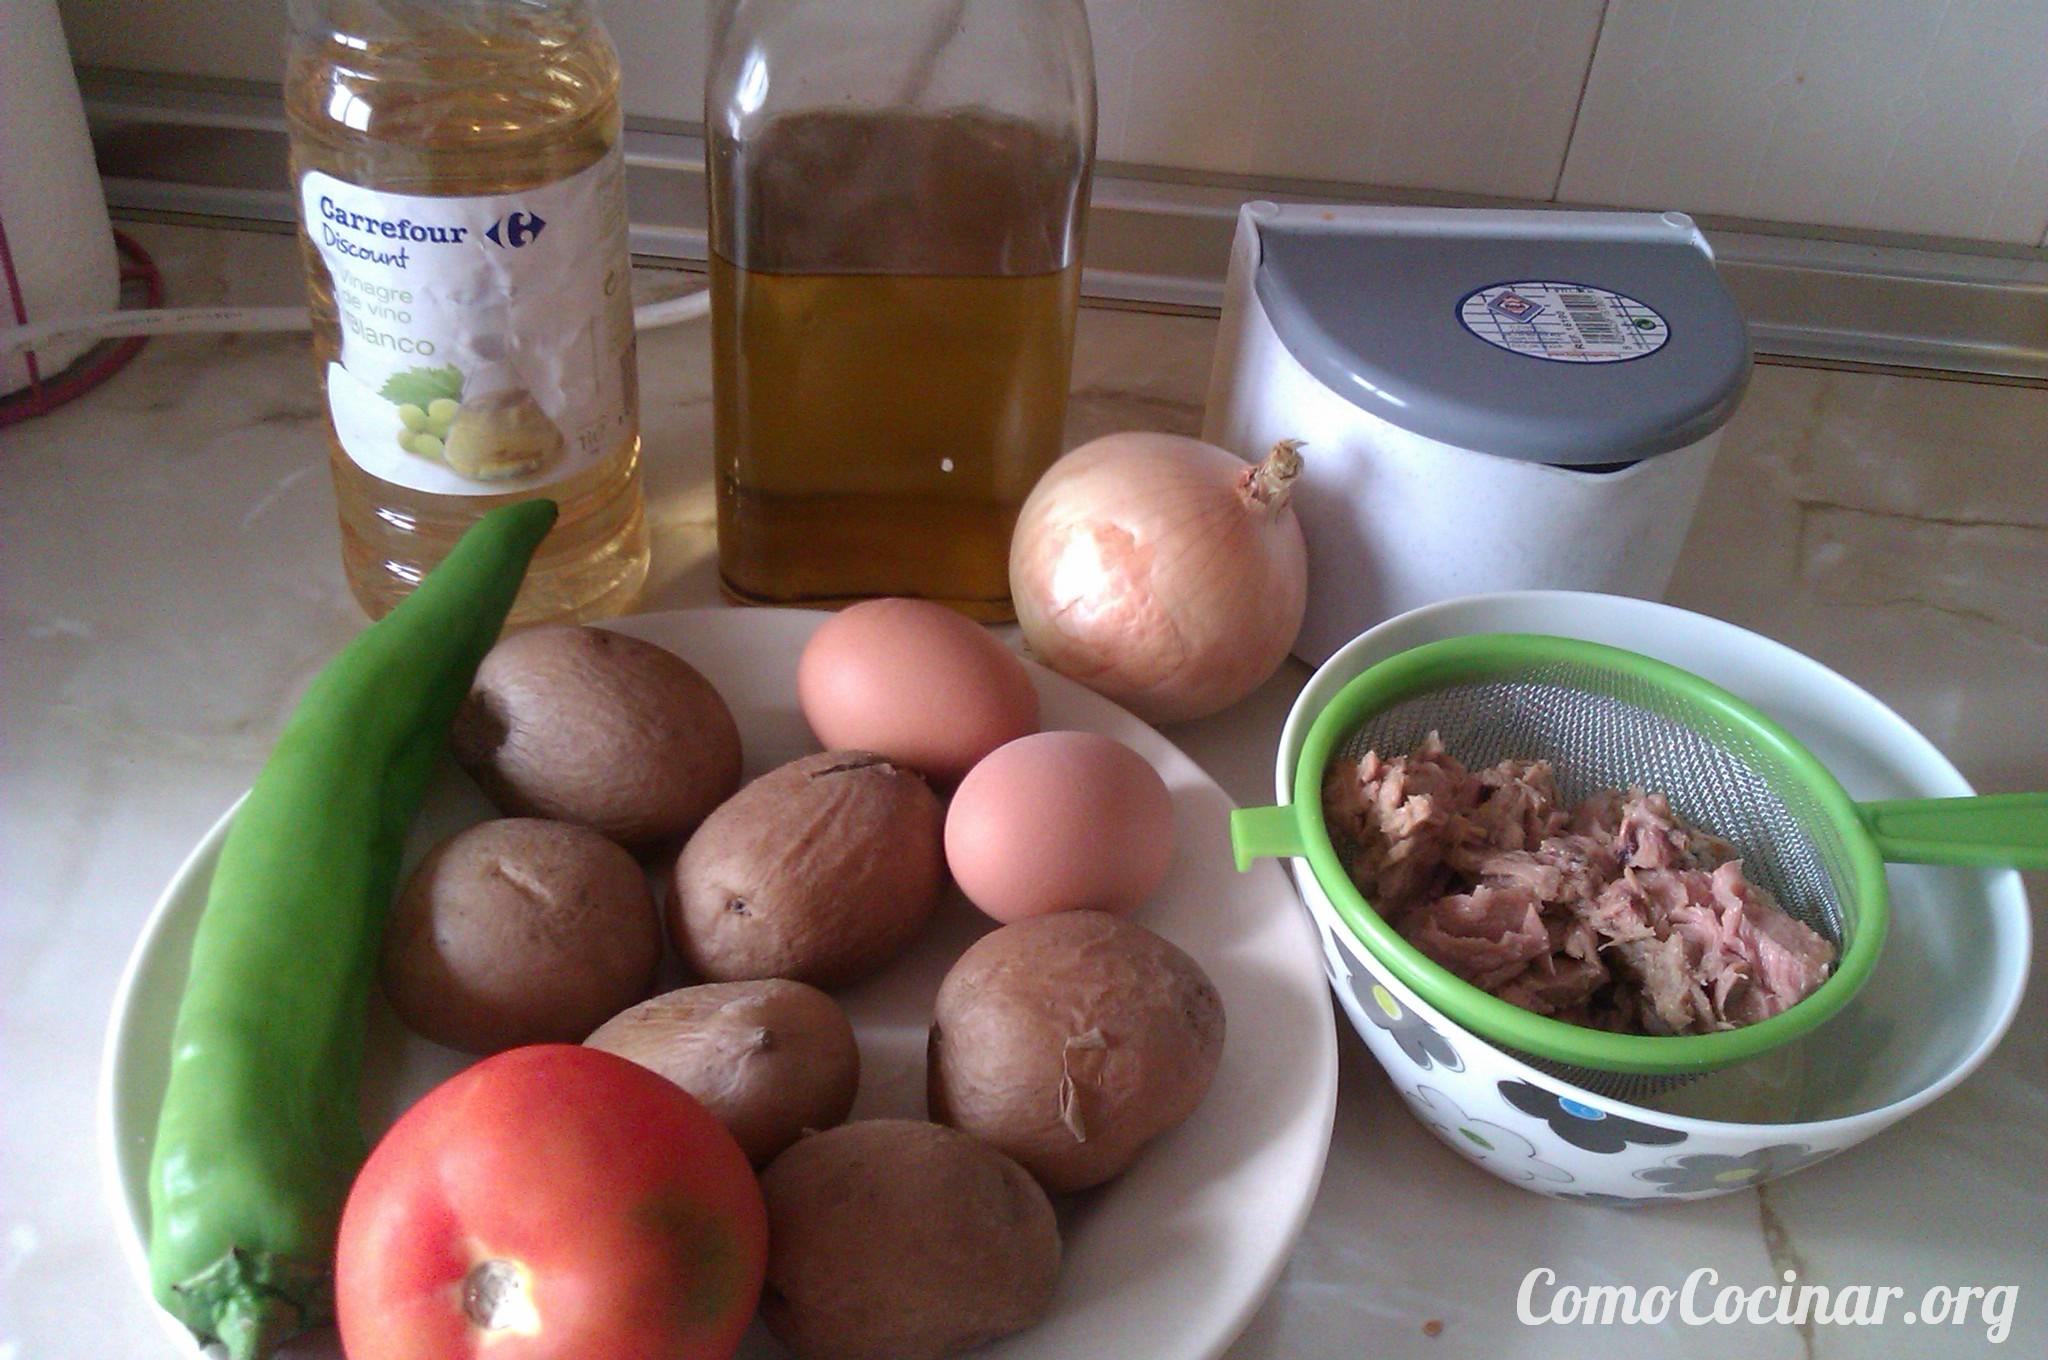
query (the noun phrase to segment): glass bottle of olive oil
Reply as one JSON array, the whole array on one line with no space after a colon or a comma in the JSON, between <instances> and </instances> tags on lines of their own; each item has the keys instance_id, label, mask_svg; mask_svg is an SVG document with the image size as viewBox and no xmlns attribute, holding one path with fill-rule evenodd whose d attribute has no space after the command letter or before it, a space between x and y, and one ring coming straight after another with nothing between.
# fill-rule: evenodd
<instances>
[{"instance_id":1,"label":"glass bottle of olive oil","mask_svg":"<svg viewBox=\"0 0 2048 1360\"><path fill-rule=\"evenodd\" d=\"M1087 19L1080 0L898 0L874 6L827 0L737 0L717 40L707 84L715 431L721 581L728 594L750 602L836 604L872 595L924 596L986 620L1012 617L1007 578L1008 542L1023 498L1061 449L1094 133L1094 85Z\"/></svg>"},{"instance_id":2,"label":"glass bottle of olive oil","mask_svg":"<svg viewBox=\"0 0 2048 1360\"><path fill-rule=\"evenodd\" d=\"M617 55L588 0L291 0L291 45L285 89L292 163L347 578L373 618L399 601L478 516L500 502L544 495L559 501L562 516L536 559L513 615L516 623L620 614L635 602L649 564L638 467L639 439Z\"/></svg>"}]
</instances>

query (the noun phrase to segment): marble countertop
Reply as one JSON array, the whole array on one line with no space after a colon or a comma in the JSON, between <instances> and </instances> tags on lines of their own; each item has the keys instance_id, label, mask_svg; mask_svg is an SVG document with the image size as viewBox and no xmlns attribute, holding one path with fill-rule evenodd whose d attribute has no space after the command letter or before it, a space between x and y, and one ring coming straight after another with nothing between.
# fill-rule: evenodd
<instances>
[{"instance_id":1,"label":"marble countertop","mask_svg":"<svg viewBox=\"0 0 2048 1360\"><path fill-rule=\"evenodd\" d=\"M250 780L305 680L364 622L342 583L319 404L303 336L159 338L116 380L66 409L0 434L0 855L0 1360L165 1355L158 1327L116 1253L91 1137L96 1066L118 972L155 897L188 849ZM1231 1351L1231 1357L1578 1355L1591 1340L1659 1356L2048 1355L2048 987L2036 986L1999 1053L1958 1091L1853 1152L1763 1189L1659 1210L1624 1212L1549 1202L1486 1177L1424 1134L1350 1030L1340 1033L1340 1095L1331 1155L1312 1217L1277 1287ZM1982 791L2048 789L2048 390L1765 365L1731 427L1669 598L1783 640L1864 685L1927 734ZM2009 1338L1995 1347L1973 1328L1732 1327L1530 1328L1515 1320L1515 1293L1526 1271L1548 1264L1584 1281L1655 1283L1650 1264L1714 1267L1724 1282L1755 1288L1791 1269L1815 1284L2019 1286ZM646 609L716 603L707 337L701 325L642 336L643 424L654 557ZM1214 322L1090 307L1079 324L1069 443L1120 427L1196 431ZM131 228L164 267L173 303L300 301L294 245L286 236L146 225ZM1167 731L1240 802L1267 802L1280 722L1308 671L1294 663L1230 713ZM649 297L696 286L685 275L650 273L638 281Z\"/></svg>"}]
</instances>

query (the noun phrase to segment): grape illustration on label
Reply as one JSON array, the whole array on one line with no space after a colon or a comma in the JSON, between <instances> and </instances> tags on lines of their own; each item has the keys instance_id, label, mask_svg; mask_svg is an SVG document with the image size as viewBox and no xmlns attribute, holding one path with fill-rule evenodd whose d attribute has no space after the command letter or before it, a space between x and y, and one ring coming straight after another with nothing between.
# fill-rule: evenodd
<instances>
[{"instance_id":1,"label":"grape illustration on label","mask_svg":"<svg viewBox=\"0 0 2048 1360\"><path fill-rule=\"evenodd\" d=\"M444 442L459 407L463 381L460 370L452 365L435 368L417 367L394 374L381 387L378 394L395 405L402 427L395 440L401 449L418 457L441 460Z\"/></svg>"},{"instance_id":2,"label":"grape illustration on label","mask_svg":"<svg viewBox=\"0 0 2048 1360\"><path fill-rule=\"evenodd\" d=\"M536 476L560 461L567 446L562 433L527 389L516 387L475 394L464 400L464 376L455 365L418 367L393 374L381 387L378 394L395 405L402 428L395 438L399 448L418 457L439 461L458 474L482 482Z\"/></svg>"}]
</instances>

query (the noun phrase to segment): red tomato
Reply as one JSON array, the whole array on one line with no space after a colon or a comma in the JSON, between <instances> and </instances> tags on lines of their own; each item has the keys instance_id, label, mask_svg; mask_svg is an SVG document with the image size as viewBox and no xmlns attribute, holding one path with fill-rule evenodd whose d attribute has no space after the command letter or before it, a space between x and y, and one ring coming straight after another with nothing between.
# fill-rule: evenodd
<instances>
[{"instance_id":1,"label":"red tomato","mask_svg":"<svg viewBox=\"0 0 2048 1360\"><path fill-rule=\"evenodd\" d=\"M348 1360L721 1360L732 1355L755 1310L766 1259L766 1215L758 1183L736 1141L693 1097L645 1068L609 1053L570 1045L542 1045L502 1052L448 1079L403 1115L376 1147L352 1187L341 1222L336 1265L336 1307Z\"/></svg>"}]
</instances>

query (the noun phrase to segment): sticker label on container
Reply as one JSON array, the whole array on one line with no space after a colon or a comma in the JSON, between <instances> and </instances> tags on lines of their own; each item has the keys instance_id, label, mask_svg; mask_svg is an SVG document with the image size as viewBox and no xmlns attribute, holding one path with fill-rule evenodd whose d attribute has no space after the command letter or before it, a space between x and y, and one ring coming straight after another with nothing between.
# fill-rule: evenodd
<instances>
[{"instance_id":1,"label":"sticker label on container","mask_svg":"<svg viewBox=\"0 0 2048 1360\"><path fill-rule=\"evenodd\" d=\"M616 147L595 165L555 183L497 196L424 196L371 190L313 171L300 181L304 229L329 272L340 331L339 354L324 375L336 441L361 468L384 481L442 495L499 495L551 485L594 464L632 435L637 399L622 152Z\"/></svg>"},{"instance_id":2,"label":"sticker label on container","mask_svg":"<svg viewBox=\"0 0 2048 1360\"><path fill-rule=\"evenodd\" d=\"M1644 357L1660 349L1669 339L1669 326L1660 314L1642 302L1611 290L1569 282L1522 281L1489 285L1467 295L1459 305L1459 320L1469 332L1492 345L1532 357L1566 363L1613 363Z\"/></svg>"}]
</instances>

